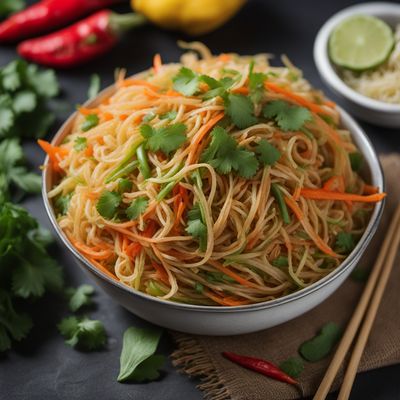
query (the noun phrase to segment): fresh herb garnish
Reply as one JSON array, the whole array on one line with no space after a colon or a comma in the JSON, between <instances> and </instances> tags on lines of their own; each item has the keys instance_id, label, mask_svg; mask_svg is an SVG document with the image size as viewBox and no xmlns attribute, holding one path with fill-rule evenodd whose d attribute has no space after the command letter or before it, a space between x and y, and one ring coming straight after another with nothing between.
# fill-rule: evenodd
<instances>
[{"instance_id":1,"label":"fresh herb garnish","mask_svg":"<svg viewBox=\"0 0 400 400\"><path fill-rule=\"evenodd\" d=\"M177 75L173 79L173 89L187 96L191 96L195 94L198 90L199 80L199 76L195 72L188 68L182 67L179 71Z\"/></svg>"},{"instance_id":2,"label":"fresh herb garnish","mask_svg":"<svg viewBox=\"0 0 400 400\"><path fill-rule=\"evenodd\" d=\"M301 358L297 357L291 357L279 364L279 368L287 374L293 378L296 378L300 376L304 369L304 363Z\"/></svg>"},{"instance_id":3,"label":"fresh herb garnish","mask_svg":"<svg viewBox=\"0 0 400 400\"><path fill-rule=\"evenodd\" d=\"M90 78L90 81L87 95L88 97L88 99L92 99L96 97L98 94L99 93L101 84L100 77L98 74L92 74Z\"/></svg>"},{"instance_id":4,"label":"fresh herb garnish","mask_svg":"<svg viewBox=\"0 0 400 400\"><path fill-rule=\"evenodd\" d=\"M249 84L250 96L251 100L255 103L259 103L263 97L265 89L264 88L264 82L267 78L267 75L263 73L258 72L254 72L254 61L252 61L250 65L249 72Z\"/></svg>"},{"instance_id":5,"label":"fresh herb garnish","mask_svg":"<svg viewBox=\"0 0 400 400\"><path fill-rule=\"evenodd\" d=\"M130 327L125 332L123 338L123 343L120 360L120 371L117 379L119 382L132 381L138 382L156 380L159 376L159 370L165 362L165 356L154 354L157 348L161 335L162 331L154 329L142 329L134 327Z\"/></svg>"},{"instance_id":6,"label":"fresh herb garnish","mask_svg":"<svg viewBox=\"0 0 400 400\"><path fill-rule=\"evenodd\" d=\"M336 238L335 247L336 247L338 252L347 254L351 252L354 249L355 245L354 237L351 233L345 232L339 232Z\"/></svg>"},{"instance_id":7,"label":"fresh herb garnish","mask_svg":"<svg viewBox=\"0 0 400 400\"><path fill-rule=\"evenodd\" d=\"M81 308L85 306L91 305L92 303L91 297L94 292L94 287L88 284L84 284L76 288L66 288L66 294L69 299L68 303L70 311L75 312Z\"/></svg>"},{"instance_id":8,"label":"fresh herb garnish","mask_svg":"<svg viewBox=\"0 0 400 400\"><path fill-rule=\"evenodd\" d=\"M280 256L272 260L271 264L276 267L287 267L288 265L288 257L286 256Z\"/></svg>"},{"instance_id":9,"label":"fresh herb garnish","mask_svg":"<svg viewBox=\"0 0 400 400\"><path fill-rule=\"evenodd\" d=\"M291 105L285 101L279 100L275 100L270 102L263 107L263 116L268 119L274 119L280 128L284 131L293 131L300 130L306 122L311 120L312 116L310 112L307 108L294 105Z\"/></svg>"},{"instance_id":10,"label":"fresh herb garnish","mask_svg":"<svg viewBox=\"0 0 400 400\"><path fill-rule=\"evenodd\" d=\"M121 196L118 192L104 191L98 200L96 207L97 210L101 216L107 219L113 219L116 214L118 208L122 200Z\"/></svg>"},{"instance_id":11,"label":"fresh herb garnish","mask_svg":"<svg viewBox=\"0 0 400 400\"><path fill-rule=\"evenodd\" d=\"M81 130L84 132L88 131L98 125L99 121L99 117L95 114L88 114L87 116L86 114L85 120L82 124L81 126Z\"/></svg>"},{"instance_id":12,"label":"fresh herb garnish","mask_svg":"<svg viewBox=\"0 0 400 400\"><path fill-rule=\"evenodd\" d=\"M87 147L87 138L83 137L77 137L74 141L74 150L78 151L79 152L85 150Z\"/></svg>"},{"instance_id":13,"label":"fresh herb garnish","mask_svg":"<svg viewBox=\"0 0 400 400\"><path fill-rule=\"evenodd\" d=\"M0 69L0 137L33 137L38 138L44 136L54 121L54 114L49 110L47 102L58 94L59 90L58 84L53 70L39 70L37 66L26 62L22 60L17 60L12 62Z\"/></svg>"},{"instance_id":14,"label":"fresh herb garnish","mask_svg":"<svg viewBox=\"0 0 400 400\"><path fill-rule=\"evenodd\" d=\"M65 339L65 343L72 347L76 347L85 350L99 350L105 346L107 339L105 330L101 321L95 320L91 320L86 317L79 318L79 317L72 316L63 319L58 325L58 329Z\"/></svg>"},{"instance_id":15,"label":"fresh herb garnish","mask_svg":"<svg viewBox=\"0 0 400 400\"><path fill-rule=\"evenodd\" d=\"M149 125L142 125L140 128L141 135L146 139L146 148L147 148L154 152L159 150L163 152L164 154L169 155L169 153L179 148L187 139L185 134L187 127L182 123L177 123L175 124L157 129L152 127Z\"/></svg>"},{"instance_id":16,"label":"fresh herb garnish","mask_svg":"<svg viewBox=\"0 0 400 400\"><path fill-rule=\"evenodd\" d=\"M265 165L273 165L278 161L281 156L281 154L279 150L265 139L261 139L257 146L256 151L257 152L259 161L263 163Z\"/></svg>"},{"instance_id":17,"label":"fresh herb garnish","mask_svg":"<svg viewBox=\"0 0 400 400\"><path fill-rule=\"evenodd\" d=\"M363 164L364 159L362 154L358 152L351 152L353 153L349 153L349 156L351 167L353 171L358 172L361 168Z\"/></svg>"},{"instance_id":18,"label":"fresh herb garnish","mask_svg":"<svg viewBox=\"0 0 400 400\"><path fill-rule=\"evenodd\" d=\"M321 330L318 335L311 339L305 342L300 346L299 351L302 357L306 360L311 362L315 362L320 360L324 358L328 355L339 340L341 338L342 332L341 328L336 324L331 321L323 326Z\"/></svg>"},{"instance_id":19,"label":"fresh herb garnish","mask_svg":"<svg viewBox=\"0 0 400 400\"><path fill-rule=\"evenodd\" d=\"M143 118L142 121L145 122L149 122L155 118L156 116L157 115L153 112L151 112L147 113Z\"/></svg>"},{"instance_id":20,"label":"fresh herb garnish","mask_svg":"<svg viewBox=\"0 0 400 400\"><path fill-rule=\"evenodd\" d=\"M194 288L197 293L202 294L204 291L204 285L200 284L202 283L196 282L194 286Z\"/></svg>"},{"instance_id":21,"label":"fresh herb garnish","mask_svg":"<svg viewBox=\"0 0 400 400\"><path fill-rule=\"evenodd\" d=\"M118 192L121 193L130 192L132 189L133 185L132 181L126 178L120 178L118 182Z\"/></svg>"},{"instance_id":22,"label":"fresh herb garnish","mask_svg":"<svg viewBox=\"0 0 400 400\"><path fill-rule=\"evenodd\" d=\"M186 228L186 232L195 238L199 241L199 247L201 251L205 251L207 247L207 227L204 222L201 210L201 207L199 203L196 203L188 213L188 224Z\"/></svg>"},{"instance_id":23,"label":"fresh herb garnish","mask_svg":"<svg viewBox=\"0 0 400 400\"><path fill-rule=\"evenodd\" d=\"M228 134L222 127L215 127L211 133L212 141L202 154L201 161L208 163L214 167L220 174L227 174L234 171L244 178L250 178L255 174L258 168L258 162L254 153L238 145L235 139Z\"/></svg>"},{"instance_id":24,"label":"fresh herb garnish","mask_svg":"<svg viewBox=\"0 0 400 400\"><path fill-rule=\"evenodd\" d=\"M290 224L291 220L288 210L288 209L284 200L284 197L279 186L275 183L271 183L271 191L277 202L279 207L282 218L285 224Z\"/></svg>"},{"instance_id":25,"label":"fresh herb garnish","mask_svg":"<svg viewBox=\"0 0 400 400\"><path fill-rule=\"evenodd\" d=\"M171 121L175 119L178 113L174 110L171 110L167 112L160 115L159 118L161 120L162 120L166 119Z\"/></svg>"},{"instance_id":26,"label":"fresh herb garnish","mask_svg":"<svg viewBox=\"0 0 400 400\"><path fill-rule=\"evenodd\" d=\"M257 123L258 121L254 114L254 106L250 98L246 96L239 94L235 94L229 93L224 99L225 110L226 114L230 117L235 125L240 129L244 129Z\"/></svg>"},{"instance_id":27,"label":"fresh herb garnish","mask_svg":"<svg viewBox=\"0 0 400 400\"><path fill-rule=\"evenodd\" d=\"M41 177L34 173L28 171L24 164L24 157L22 149L17 138L5 139L0 142L0 202L10 200L14 191L15 197L19 198L23 192L30 193L39 193L41 189ZM14 189L18 189L20 193L15 193Z\"/></svg>"},{"instance_id":28,"label":"fresh herb garnish","mask_svg":"<svg viewBox=\"0 0 400 400\"><path fill-rule=\"evenodd\" d=\"M148 200L146 197L142 196L135 199L126 210L127 215L130 220L134 220L138 218L146 209L148 205Z\"/></svg>"},{"instance_id":29,"label":"fresh herb garnish","mask_svg":"<svg viewBox=\"0 0 400 400\"><path fill-rule=\"evenodd\" d=\"M66 215L68 210L70 201L72 197L72 193L70 193L66 195L61 195L56 198L55 203L55 207L60 214L62 215Z\"/></svg>"}]
</instances>

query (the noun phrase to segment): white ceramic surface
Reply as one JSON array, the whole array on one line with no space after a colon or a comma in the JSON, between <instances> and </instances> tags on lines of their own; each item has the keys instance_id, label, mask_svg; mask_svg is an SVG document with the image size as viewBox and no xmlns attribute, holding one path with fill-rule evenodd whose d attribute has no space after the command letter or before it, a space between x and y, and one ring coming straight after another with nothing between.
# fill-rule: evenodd
<instances>
[{"instance_id":1,"label":"white ceramic surface","mask_svg":"<svg viewBox=\"0 0 400 400\"><path fill-rule=\"evenodd\" d=\"M390 104L375 100L367 97L357 92L345 84L339 76L329 58L328 51L328 44L330 35L333 29L345 19L351 16L362 14L375 16L387 22L390 26L394 27L400 23L400 3L374 2L372 3L364 3L349 7L332 16L321 28L317 35L314 45L314 60L321 77L324 81L341 99L344 107L359 118L371 123L382 126L396 128L400 128L400 105Z\"/></svg>"},{"instance_id":2,"label":"white ceramic surface","mask_svg":"<svg viewBox=\"0 0 400 400\"><path fill-rule=\"evenodd\" d=\"M58 225L51 203L46 194L52 186L52 176L50 168L43 168L43 188L42 193L45 206L51 222L61 241L74 255L79 266L94 279L103 290L128 310L142 318L155 324L174 330L196 334L209 335L234 335L253 332L275 326L301 315L316 306L328 297L340 286L356 265L362 255L375 232L380 219L383 208L383 202L376 205L366 230L354 250L336 270L319 281L299 291L275 300L251 305L233 307L211 306L201 306L176 303L159 299L133 289L113 280L101 272L89 262L86 258L75 249ZM384 183L382 171L376 153L364 132L351 116L339 107L342 123L351 133L354 141L364 156L366 164L364 173L371 184L383 190ZM76 116L75 112L65 123L54 137L52 144L57 145L62 142L64 137L69 133ZM102 92L97 99L87 103L88 107L95 106L116 89L112 86ZM46 157L45 166L50 161Z\"/></svg>"}]
</instances>

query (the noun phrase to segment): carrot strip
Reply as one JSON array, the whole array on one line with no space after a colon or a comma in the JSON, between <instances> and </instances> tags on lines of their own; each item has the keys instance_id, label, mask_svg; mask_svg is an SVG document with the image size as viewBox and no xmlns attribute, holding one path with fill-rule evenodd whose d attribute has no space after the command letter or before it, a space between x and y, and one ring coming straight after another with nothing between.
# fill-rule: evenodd
<instances>
[{"instance_id":1,"label":"carrot strip","mask_svg":"<svg viewBox=\"0 0 400 400\"><path fill-rule=\"evenodd\" d=\"M327 200L350 201L372 203L381 201L386 195L386 193L379 193L368 195L360 195L349 193L343 193L321 189L302 189L301 193L302 197L310 199L321 200Z\"/></svg>"},{"instance_id":2,"label":"carrot strip","mask_svg":"<svg viewBox=\"0 0 400 400\"><path fill-rule=\"evenodd\" d=\"M161 280L165 283L169 285L169 280L168 275L165 270L163 266L157 263L152 260L151 263L153 267L157 272L157 274Z\"/></svg>"},{"instance_id":3,"label":"carrot strip","mask_svg":"<svg viewBox=\"0 0 400 400\"><path fill-rule=\"evenodd\" d=\"M372 186L373 185L364 184L363 191L363 193L368 194L375 194L379 192L379 191L378 187Z\"/></svg>"},{"instance_id":4,"label":"carrot strip","mask_svg":"<svg viewBox=\"0 0 400 400\"><path fill-rule=\"evenodd\" d=\"M94 259L99 260L105 260L109 258L113 253L111 250L106 250L96 251L88 246L75 240L70 237L70 240L75 247L80 251L85 254L88 255Z\"/></svg>"},{"instance_id":5,"label":"carrot strip","mask_svg":"<svg viewBox=\"0 0 400 400\"><path fill-rule=\"evenodd\" d=\"M210 119L207 123L200 128L196 136L190 145L190 148L194 148L194 151L190 152L188 156L188 164L193 164L194 162L197 158L195 158L198 145L205 136L214 126L217 123L224 117L224 113L221 112L214 117Z\"/></svg>"},{"instance_id":6,"label":"carrot strip","mask_svg":"<svg viewBox=\"0 0 400 400\"><path fill-rule=\"evenodd\" d=\"M249 93L249 89L248 88L243 86L244 87L237 88L231 91L236 94L240 94L247 95Z\"/></svg>"},{"instance_id":7,"label":"carrot strip","mask_svg":"<svg viewBox=\"0 0 400 400\"><path fill-rule=\"evenodd\" d=\"M153 98L165 98L178 97L182 96L183 98L183 95L178 92L171 90L168 91L164 94L159 93L147 87L145 87L144 90L144 92L148 97Z\"/></svg>"},{"instance_id":8,"label":"carrot strip","mask_svg":"<svg viewBox=\"0 0 400 400\"><path fill-rule=\"evenodd\" d=\"M117 280L116 276L112 273L100 263L90 257L86 256L86 258L102 272L114 280Z\"/></svg>"},{"instance_id":9,"label":"carrot strip","mask_svg":"<svg viewBox=\"0 0 400 400\"><path fill-rule=\"evenodd\" d=\"M221 53L218 58L219 60L223 62L227 62L231 60L232 58L233 57L229 54L223 53Z\"/></svg>"},{"instance_id":10,"label":"carrot strip","mask_svg":"<svg viewBox=\"0 0 400 400\"><path fill-rule=\"evenodd\" d=\"M306 99L302 96L292 92L272 82L266 81L264 84L265 87L273 92L281 94L298 104L307 108L316 113L327 114L326 110L320 106Z\"/></svg>"},{"instance_id":11,"label":"carrot strip","mask_svg":"<svg viewBox=\"0 0 400 400\"><path fill-rule=\"evenodd\" d=\"M293 198L296 202L300 197L302 187L299 184L295 189L293 193Z\"/></svg>"},{"instance_id":12,"label":"carrot strip","mask_svg":"<svg viewBox=\"0 0 400 400\"><path fill-rule=\"evenodd\" d=\"M39 138L37 142L41 148L46 152L50 160L52 167L55 172L61 172L63 171L61 167L59 166L59 162L68 155L68 151L67 149L56 146L51 145L50 143L44 140L40 139Z\"/></svg>"},{"instance_id":13,"label":"carrot strip","mask_svg":"<svg viewBox=\"0 0 400 400\"><path fill-rule=\"evenodd\" d=\"M119 117L120 120L123 121L127 119L128 117L128 115L126 114L121 114Z\"/></svg>"},{"instance_id":14,"label":"carrot strip","mask_svg":"<svg viewBox=\"0 0 400 400\"><path fill-rule=\"evenodd\" d=\"M159 53L156 53L153 59L153 65L154 71L157 75L160 71L162 66L162 62L161 57Z\"/></svg>"},{"instance_id":15,"label":"carrot strip","mask_svg":"<svg viewBox=\"0 0 400 400\"><path fill-rule=\"evenodd\" d=\"M113 114L108 112L104 112L103 114L102 112L102 117L105 121L109 121L113 119L114 117L114 115Z\"/></svg>"},{"instance_id":16,"label":"carrot strip","mask_svg":"<svg viewBox=\"0 0 400 400\"><path fill-rule=\"evenodd\" d=\"M120 87L138 86L142 86L146 87L155 91L159 90L159 87L156 86L144 80L139 79L129 78L130 79L126 79L120 83Z\"/></svg>"},{"instance_id":17,"label":"carrot strip","mask_svg":"<svg viewBox=\"0 0 400 400\"><path fill-rule=\"evenodd\" d=\"M153 236L157 228L157 224L154 220L150 220L147 222L147 226L145 230L144 230L142 235L147 238L149 238Z\"/></svg>"},{"instance_id":18,"label":"carrot strip","mask_svg":"<svg viewBox=\"0 0 400 400\"><path fill-rule=\"evenodd\" d=\"M93 156L93 147L90 143L85 150L84 154L86 155L84 156L91 157Z\"/></svg>"},{"instance_id":19,"label":"carrot strip","mask_svg":"<svg viewBox=\"0 0 400 400\"><path fill-rule=\"evenodd\" d=\"M79 113L81 113L83 115L98 114L100 112L99 108L93 108L79 107L78 109Z\"/></svg>"},{"instance_id":20,"label":"carrot strip","mask_svg":"<svg viewBox=\"0 0 400 400\"><path fill-rule=\"evenodd\" d=\"M229 276L244 286L251 288L257 288L257 285L256 285L244 278L243 278L228 268L224 266L220 263L216 261L212 260L210 260L207 262L225 274Z\"/></svg>"},{"instance_id":21,"label":"carrot strip","mask_svg":"<svg viewBox=\"0 0 400 400\"><path fill-rule=\"evenodd\" d=\"M142 249L142 245L141 244L136 242L132 242L131 244L127 246L126 251L125 251L128 256L133 259L139 254Z\"/></svg>"},{"instance_id":22,"label":"carrot strip","mask_svg":"<svg viewBox=\"0 0 400 400\"><path fill-rule=\"evenodd\" d=\"M249 300L239 300L232 297L225 297L216 295L213 293L209 291L204 291L204 294L215 302L221 305L228 306L236 306L249 304Z\"/></svg>"},{"instance_id":23,"label":"carrot strip","mask_svg":"<svg viewBox=\"0 0 400 400\"><path fill-rule=\"evenodd\" d=\"M303 212L297 204L293 199L289 197L285 197L285 201L288 206L293 212L296 216L304 228L306 232L310 237L319 249L325 253L335 258L339 257L323 240L315 231L309 222L304 216Z\"/></svg>"},{"instance_id":24,"label":"carrot strip","mask_svg":"<svg viewBox=\"0 0 400 400\"><path fill-rule=\"evenodd\" d=\"M345 190L345 185L344 180L342 176L333 176L326 181L323 186L323 189L329 191L335 191L342 192L342 194Z\"/></svg>"},{"instance_id":25,"label":"carrot strip","mask_svg":"<svg viewBox=\"0 0 400 400\"><path fill-rule=\"evenodd\" d=\"M325 105L331 108L335 108L336 107L336 103L332 101L328 100L326 100L322 103Z\"/></svg>"}]
</instances>

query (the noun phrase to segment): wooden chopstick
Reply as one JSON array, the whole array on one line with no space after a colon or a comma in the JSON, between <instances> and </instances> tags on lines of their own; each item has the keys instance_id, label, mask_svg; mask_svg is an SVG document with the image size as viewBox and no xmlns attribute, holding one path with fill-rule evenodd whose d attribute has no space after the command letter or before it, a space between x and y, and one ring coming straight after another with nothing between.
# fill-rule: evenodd
<instances>
[{"instance_id":1,"label":"wooden chopstick","mask_svg":"<svg viewBox=\"0 0 400 400\"><path fill-rule=\"evenodd\" d=\"M368 305L370 305L365 322L363 326L344 379L342 388L339 395L339 399L343 400L347 399L350 393L359 362L371 329L372 325L391 271L396 254L400 239L400 203L396 209L384 241L365 288L357 306L343 336L334 356L318 389L313 399L316 400L323 400L325 399L343 361L356 335L367 309Z\"/></svg>"}]
</instances>

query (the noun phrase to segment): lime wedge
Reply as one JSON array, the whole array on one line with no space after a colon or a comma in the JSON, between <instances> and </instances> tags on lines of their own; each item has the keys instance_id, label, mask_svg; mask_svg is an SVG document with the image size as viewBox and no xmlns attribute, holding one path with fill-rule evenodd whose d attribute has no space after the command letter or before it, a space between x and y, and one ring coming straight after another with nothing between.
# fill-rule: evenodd
<instances>
[{"instance_id":1,"label":"lime wedge","mask_svg":"<svg viewBox=\"0 0 400 400\"><path fill-rule=\"evenodd\" d=\"M331 60L337 65L349 69L360 71L376 67L384 62L388 57L394 46L394 36L391 27L381 20L375 17L364 15L358 15L346 19L335 28L332 33L329 40L329 52Z\"/></svg>"}]
</instances>

